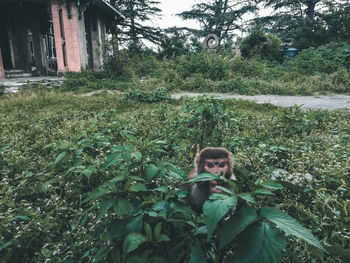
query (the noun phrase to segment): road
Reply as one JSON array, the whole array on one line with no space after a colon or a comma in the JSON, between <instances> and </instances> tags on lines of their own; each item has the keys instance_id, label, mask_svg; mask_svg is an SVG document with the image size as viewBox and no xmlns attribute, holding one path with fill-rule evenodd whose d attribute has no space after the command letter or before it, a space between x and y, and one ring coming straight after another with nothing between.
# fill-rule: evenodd
<instances>
[{"instance_id":1,"label":"road","mask_svg":"<svg viewBox=\"0 0 350 263\"><path fill-rule=\"evenodd\" d=\"M323 95L313 96L290 96L268 95L257 95L251 96L220 93L175 93L177 94L172 94L172 98L177 99L184 97L196 97L202 95L211 95L219 98L228 99L234 98L235 99L239 99L253 101L260 104L264 103L268 103L279 106L285 107L289 107L295 105L299 105L303 108L308 109L325 109L329 110L340 109L350 109L350 95L333 95L327 96Z\"/></svg>"}]
</instances>

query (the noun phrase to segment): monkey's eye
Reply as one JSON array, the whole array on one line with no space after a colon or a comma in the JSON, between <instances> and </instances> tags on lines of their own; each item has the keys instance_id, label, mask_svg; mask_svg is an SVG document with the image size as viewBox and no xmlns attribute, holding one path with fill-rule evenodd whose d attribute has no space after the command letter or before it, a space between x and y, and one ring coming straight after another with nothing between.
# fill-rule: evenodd
<instances>
[{"instance_id":1,"label":"monkey's eye","mask_svg":"<svg viewBox=\"0 0 350 263\"><path fill-rule=\"evenodd\" d=\"M227 164L227 162L222 162L217 165L221 168L224 168Z\"/></svg>"},{"instance_id":2,"label":"monkey's eye","mask_svg":"<svg viewBox=\"0 0 350 263\"><path fill-rule=\"evenodd\" d=\"M208 162L204 164L209 168L213 168L215 166L214 163L210 162Z\"/></svg>"},{"instance_id":3,"label":"monkey's eye","mask_svg":"<svg viewBox=\"0 0 350 263\"><path fill-rule=\"evenodd\" d=\"M205 162L205 165L209 168L214 168L216 166L220 168L223 168L227 166L229 164L226 162Z\"/></svg>"}]
</instances>

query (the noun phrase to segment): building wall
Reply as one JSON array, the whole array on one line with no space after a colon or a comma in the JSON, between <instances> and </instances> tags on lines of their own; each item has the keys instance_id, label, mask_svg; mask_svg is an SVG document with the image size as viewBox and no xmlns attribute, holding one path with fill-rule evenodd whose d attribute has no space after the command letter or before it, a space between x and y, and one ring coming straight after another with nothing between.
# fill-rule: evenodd
<instances>
[{"instance_id":1,"label":"building wall","mask_svg":"<svg viewBox=\"0 0 350 263\"><path fill-rule=\"evenodd\" d=\"M5 77L4 72L4 68L2 58L1 47L0 49L0 78L4 78Z\"/></svg>"},{"instance_id":2,"label":"building wall","mask_svg":"<svg viewBox=\"0 0 350 263\"><path fill-rule=\"evenodd\" d=\"M77 9L75 3L71 3L71 18L69 19L67 15L67 10L65 5L58 1L52 1L51 4L52 17L54 28L55 41L56 45L57 63L58 73L63 72L70 71L75 72L79 72L84 65L81 64L82 60L82 54L83 50L80 45L80 42L85 42L85 39L82 39L82 36L80 27L81 21L78 20ZM64 38L62 38L61 33L60 21L59 14L59 9L62 9L62 18L63 30ZM63 43L65 43L66 49L66 65L64 65L64 60Z\"/></svg>"}]
</instances>

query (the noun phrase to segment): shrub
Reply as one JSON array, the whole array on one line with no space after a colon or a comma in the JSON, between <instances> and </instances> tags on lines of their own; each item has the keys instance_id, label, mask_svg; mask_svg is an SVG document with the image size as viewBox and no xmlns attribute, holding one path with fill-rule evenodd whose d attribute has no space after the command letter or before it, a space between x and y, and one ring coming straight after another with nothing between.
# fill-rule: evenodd
<instances>
[{"instance_id":1,"label":"shrub","mask_svg":"<svg viewBox=\"0 0 350 263\"><path fill-rule=\"evenodd\" d=\"M262 59L275 60L279 60L281 56L280 47L282 41L276 36L272 34L267 34L260 30L254 30L250 35L243 39L240 45L242 56L246 58L251 58L256 57Z\"/></svg>"},{"instance_id":2,"label":"shrub","mask_svg":"<svg viewBox=\"0 0 350 263\"><path fill-rule=\"evenodd\" d=\"M5 93L6 86L0 83L0 96L4 95Z\"/></svg>"},{"instance_id":3,"label":"shrub","mask_svg":"<svg viewBox=\"0 0 350 263\"><path fill-rule=\"evenodd\" d=\"M339 43L333 42L331 43L320 47L316 49L314 48L309 48L302 51L292 60L288 64L289 69L302 74L308 75L312 75L316 73L325 73L330 74L339 70L346 67L347 54L345 50L350 48L350 45L346 43Z\"/></svg>"},{"instance_id":4,"label":"shrub","mask_svg":"<svg viewBox=\"0 0 350 263\"><path fill-rule=\"evenodd\" d=\"M157 88L157 89L150 91L145 91L136 89L128 90L124 93L124 100L131 101L146 103L152 103L169 100L170 96L168 92L165 88Z\"/></svg>"},{"instance_id":5,"label":"shrub","mask_svg":"<svg viewBox=\"0 0 350 263\"><path fill-rule=\"evenodd\" d=\"M205 78L210 79L214 81L217 80L221 80L228 79L230 75L229 70L229 61L222 56L218 56L216 57L208 53L202 52L203 53L191 54L178 62L180 63L177 68L180 74L184 78L190 77L196 73L201 74Z\"/></svg>"}]
</instances>

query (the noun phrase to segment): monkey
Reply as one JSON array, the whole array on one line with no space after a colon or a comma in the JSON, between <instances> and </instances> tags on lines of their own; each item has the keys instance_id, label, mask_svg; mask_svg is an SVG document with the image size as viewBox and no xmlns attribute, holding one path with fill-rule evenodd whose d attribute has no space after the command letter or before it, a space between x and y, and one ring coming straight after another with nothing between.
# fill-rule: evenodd
<instances>
[{"instance_id":1,"label":"monkey","mask_svg":"<svg viewBox=\"0 0 350 263\"><path fill-rule=\"evenodd\" d=\"M225 148L213 147L208 147L203 149L198 153L196 155L194 161L194 168L187 176L188 179L193 179L199 174L204 172L208 172L212 174L217 174L222 171L224 178L231 180L237 180L233 172L233 154ZM193 210L198 213L202 213L202 208L205 201L209 199L210 195L213 193L218 193L222 191L216 188L218 183L215 181L207 181L209 182L195 183L191 184L187 187L188 193L188 202L192 209ZM234 190L228 184L222 185L234 193ZM232 212L234 213L234 209Z\"/></svg>"}]
</instances>

